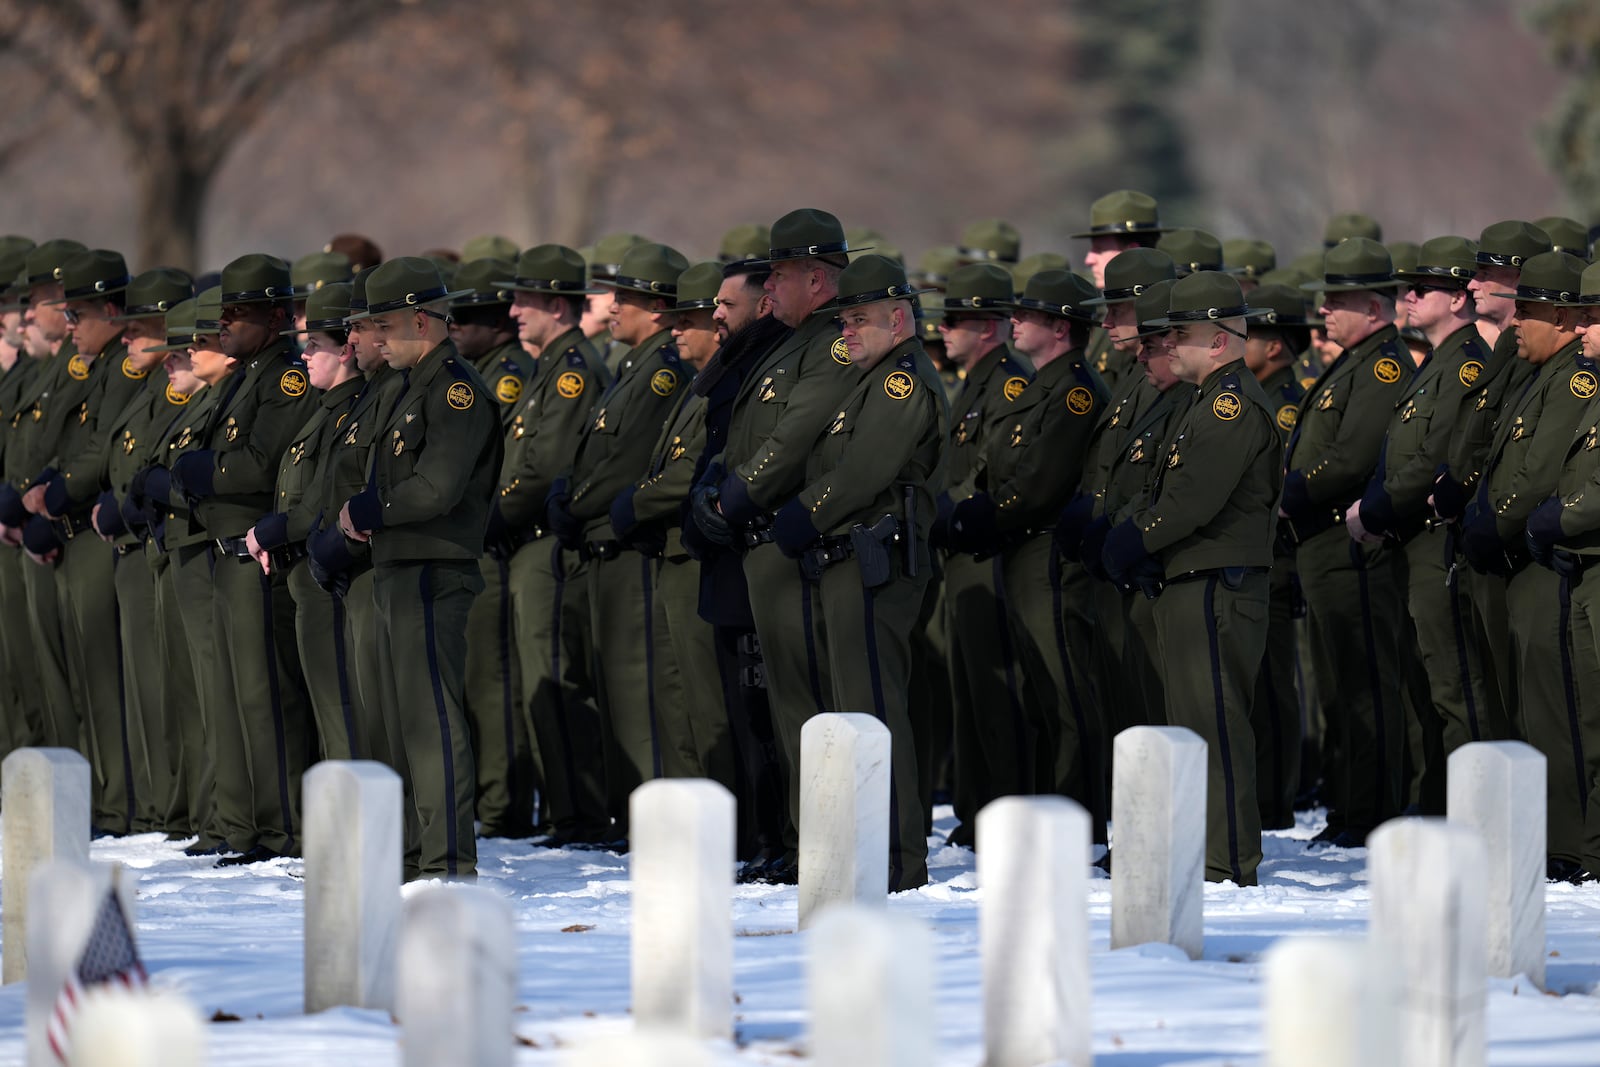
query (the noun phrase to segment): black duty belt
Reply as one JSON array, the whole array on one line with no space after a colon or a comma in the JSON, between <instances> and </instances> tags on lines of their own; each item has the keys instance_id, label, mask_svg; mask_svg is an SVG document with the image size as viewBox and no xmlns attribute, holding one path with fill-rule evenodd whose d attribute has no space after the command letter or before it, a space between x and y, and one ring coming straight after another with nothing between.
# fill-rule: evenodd
<instances>
[{"instance_id":1,"label":"black duty belt","mask_svg":"<svg viewBox=\"0 0 1600 1067\"><path fill-rule=\"evenodd\" d=\"M215 542L219 551L228 556L243 559L253 559L245 538L239 537L227 537L225 538L218 538Z\"/></svg>"},{"instance_id":2,"label":"black duty belt","mask_svg":"<svg viewBox=\"0 0 1600 1067\"><path fill-rule=\"evenodd\" d=\"M74 516L70 515L66 517L52 520L52 525L57 534L64 540L70 541L78 534L92 529L92 524L89 512Z\"/></svg>"},{"instance_id":3,"label":"black duty belt","mask_svg":"<svg viewBox=\"0 0 1600 1067\"><path fill-rule=\"evenodd\" d=\"M1279 525L1281 533L1291 544L1299 545L1326 531L1344 523L1345 507L1336 506L1322 508L1300 518L1281 518Z\"/></svg>"},{"instance_id":4,"label":"black duty belt","mask_svg":"<svg viewBox=\"0 0 1600 1067\"><path fill-rule=\"evenodd\" d=\"M274 570L280 572L286 572L296 563L307 558L308 553L303 543L292 543L269 551L269 559Z\"/></svg>"},{"instance_id":5,"label":"black duty belt","mask_svg":"<svg viewBox=\"0 0 1600 1067\"><path fill-rule=\"evenodd\" d=\"M581 551L581 558L585 560L595 559L605 561L616 559L621 555L622 547L619 541L614 540L584 541Z\"/></svg>"},{"instance_id":6,"label":"black duty belt","mask_svg":"<svg viewBox=\"0 0 1600 1067\"><path fill-rule=\"evenodd\" d=\"M776 537L771 516L763 514L753 519L741 533L742 537L747 548L753 548L763 544L772 543Z\"/></svg>"},{"instance_id":7,"label":"black duty belt","mask_svg":"<svg viewBox=\"0 0 1600 1067\"><path fill-rule=\"evenodd\" d=\"M802 561L816 571L820 571L849 559L855 555L855 550L848 536L828 536L821 539L816 546L807 549L802 555Z\"/></svg>"}]
</instances>

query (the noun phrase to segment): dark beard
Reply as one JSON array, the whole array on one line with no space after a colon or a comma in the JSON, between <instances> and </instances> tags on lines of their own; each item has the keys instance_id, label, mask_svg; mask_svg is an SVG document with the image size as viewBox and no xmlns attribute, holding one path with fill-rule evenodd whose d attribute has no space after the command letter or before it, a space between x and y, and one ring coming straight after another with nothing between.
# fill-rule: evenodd
<instances>
[{"instance_id":1,"label":"dark beard","mask_svg":"<svg viewBox=\"0 0 1600 1067\"><path fill-rule=\"evenodd\" d=\"M742 366L759 358L792 333L792 329L770 315L756 319L730 334L695 380L692 387L696 396L707 396L726 373L742 370Z\"/></svg>"}]
</instances>

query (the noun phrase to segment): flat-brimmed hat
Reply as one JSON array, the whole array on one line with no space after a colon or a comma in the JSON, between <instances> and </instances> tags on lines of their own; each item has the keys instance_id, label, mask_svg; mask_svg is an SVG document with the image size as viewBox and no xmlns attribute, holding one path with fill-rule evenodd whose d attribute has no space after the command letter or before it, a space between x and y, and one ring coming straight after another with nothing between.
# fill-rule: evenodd
<instances>
[{"instance_id":1,"label":"flat-brimmed hat","mask_svg":"<svg viewBox=\"0 0 1600 1067\"><path fill-rule=\"evenodd\" d=\"M34 285L61 281L63 267L74 255L87 251L86 246L76 241L68 239L50 239L32 249L26 255L24 266L27 284Z\"/></svg>"},{"instance_id":2,"label":"flat-brimmed hat","mask_svg":"<svg viewBox=\"0 0 1600 1067\"><path fill-rule=\"evenodd\" d=\"M1549 216L1535 220L1534 224L1548 235L1552 243L1552 250L1567 252L1587 261L1590 259L1590 246L1588 228L1571 218L1562 216Z\"/></svg>"},{"instance_id":3,"label":"flat-brimmed hat","mask_svg":"<svg viewBox=\"0 0 1600 1067\"><path fill-rule=\"evenodd\" d=\"M212 286L197 294L196 301L194 327L194 335L196 342L201 337L220 334L223 290L220 286Z\"/></svg>"},{"instance_id":4,"label":"flat-brimmed hat","mask_svg":"<svg viewBox=\"0 0 1600 1067\"><path fill-rule=\"evenodd\" d=\"M305 310L306 320L305 326L279 331L281 336L292 336L346 328L345 317L349 310L351 287L350 282L331 282L314 291L307 297Z\"/></svg>"},{"instance_id":5,"label":"flat-brimmed hat","mask_svg":"<svg viewBox=\"0 0 1600 1067\"><path fill-rule=\"evenodd\" d=\"M1167 232L1168 228L1160 225L1157 201L1145 193L1132 190L1118 190L1100 197L1091 205L1089 229L1070 235L1075 238L1090 238L1098 236L1133 236L1156 235Z\"/></svg>"},{"instance_id":6,"label":"flat-brimmed hat","mask_svg":"<svg viewBox=\"0 0 1600 1067\"><path fill-rule=\"evenodd\" d=\"M127 287L124 312L109 321L119 322L163 316L178 303L194 296L193 278L186 272L172 268L156 268L134 277Z\"/></svg>"},{"instance_id":7,"label":"flat-brimmed hat","mask_svg":"<svg viewBox=\"0 0 1600 1067\"><path fill-rule=\"evenodd\" d=\"M920 285L940 289L946 285L950 274L961 266L961 260L954 246L939 246L925 252L918 261L917 269L907 276Z\"/></svg>"},{"instance_id":8,"label":"flat-brimmed hat","mask_svg":"<svg viewBox=\"0 0 1600 1067\"><path fill-rule=\"evenodd\" d=\"M979 263L960 267L950 275L945 291L943 310L945 315L992 317L1008 315L1015 304L1014 282L1009 272L999 264Z\"/></svg>"},{"instance_id":9,"label":"flat-brimmed hat","mask_svg":"<svg viewBox=\"0 0 1600 1067\"><path fill-rule=\"evenodd\" d=\"M519 246L509 238L500 235L488 234L469 239L462 247L459 262L464 266L478 260L485 259L515 260L519 253Z\"/></svg>"},{"instance_id":10,"label":"flat-brimmed hat","mask_svg":"<svg viewBox=\"0 0 1600 1067\"><path fill-rule=\"evenodd\" d=\"M0 311L12 311L27 306L27 283L25 269L27 257L35 246L31 239L15 236L0 237Z\"/></svg>"},{"instance_id":11,"label":"flat-brimmed hat","mask_svg":"<svg viewBox=\"0 0 1600 1067\"><path fill-rule=\"evenodd\" d=\"M60 279L63 289L63 297L46 303L62 304L74 301L94 300L125 291L132 280L121 253L105 249L92 249L75 254L62 265Z\"/></svg>"},{"instance_id":12,"label":"flat-brimmed hat","mask_svg":"<svg viewBox=\"0 0 1600 1067\"><path fill-rule=\"evenodd\" d=\"M1222 271L1224 264L1222 242L1211 233L1195 228L1181 228L1167 232L1157 241L1156 248L1172 258L1177 275L1181 276L1200 271Z\"/></svg>"},{"instance_id":13,"label":"flat-brimmed hat","mask_svg":"<svg viewBox=\"0 0 1600 1067\"><path fill-rule=\"evenodd\" d=\"M424 257L397 257L377 266L365 281L366 311L351 314L346 321L364 320L409 308L420 309L432 304L454 300L471 290L451 290L444 282L436 265Z\"/></svg>"},{"instance_id":14,"label":"flat-brimmed hat","mask_svg":"<svg viewBox=\"0 0 1600 1067\"><path fill-rule=\"evenodd\" d=\"M1165 316L1170 305L1170 291L1176 283L1176 277L1157 281L1144 288L1132 301L1137 327L1135 337L1140 340L1165 334L1171 326L1152 324Z\"/></svg>"},{"instance_id":15,"label":"flat-brimmed hat","mask_svg":"<svg viewBox=\"0 0 1600 1067\"><path fill-rule=\"evenodd\" d=\"M279 257L262 253L250 253L237 258L225 266L221 274L220 286L223 305L279 302L291 298L293 294L290 265Z\"/></svg>"},{"instance_id":16,"label":"flat-brimmed hat","mask_svg":"<svg viewBox=\"0 0 1600 1067\"><path fill-rule=\"evenodd\" d=\"M1395 288L1405 283L1394 277L1393 265L1388 250L1375 240L1358 236L1349 238L1329 249L1323 259L1323 275L1320 279L1302 284L1302 290L1326 292L1347 292Z\"/></svg>"},{"instance_id":17,"label":"flat-brimmed hat","mask_svg":"<svg viewBox=\"0 0 1600 1067\"><path fill-rule=\"evenodd\" d=\"M689 265L685 256L669 246L653 242L644 242L629 249L623 258L615 277L610 279L596 279L596 284L657 297L672 298L676 296L678 278Z\"/></svg>"},{"instance_id":18,"label":"flat-brimmed hat","mask_svg":"<svg viewBox=\"0 0 1600 1067\"><path fill-rule=\"evenodd\" d=\"M621 232L605 235L588 248L579 251L588 266L588 277L595 281L614 278L620 269L622 259L633 246L648 241L645 237L632 233Z\"/></svg>"},{"instance_id":19,"label":"flat-brimmed hat","mask_svg":"<svg viewBox=\"0 0 1600 1067\"><path fill-rule=\"evenodd\" d=\"M914 313L918 336L925 343L944 343L944 338L940 331L943 316L942 291L935 289L925 289L920 292Z\"/></svg>"},{"instance_id":20,"label":"flat-brimmed hat","mask_svg":"<svg viewBox=\"0 0 1600 1067\"><path fill-rule=\"evenodd\" d=\"M1547 233L1533 224L1522 220L1505 220L1490 225L1483 230L1478 242L1478 248L1475 259L1478 265L1520 268L1531 257L1554 250L1553 245Z\"/></svg>"},{"instance_id":21,"label":"flat-brimmed hat","mask_svg":"<svg viewBox=\"0 0 1600 1067\"><path fill-rule=\"evenodd\" d=\"M1397 277L1418 263L1421 250L1420 243L1402 240L1389 242L1386 246L1390 256L1393 269Z\"/></svg>"},{"instance_id":22,"label":"flat-brimmed hat","mask_svg":"<svg viewBox=\"0 0 1600 1067\"><path fill-rule=\"evenodd\" d=\"M590 267L580 253L566 246L557 244L543 244L525 251L518 257L513 271L494 283L503 289L552 295L580 295L604 291L590 284L589 277Z\"/></svg>"},{"instance_id":23,"label":"flat-brimmed hat","mask_svg":"<svg viewBox=\"0 0 1600 1067\"><path fill-rule=\"evenodd\" d=\"M1070 270L1054 269L1037 272L1029 281L1024 293L1014 301L1015 308L1040 312L1053 316L1091 324L1096 322L1099 305L1089 305L1089 301L1098 299L1099 291L1093 284Z\"/></svg>"},{"instance_id":24,"label":"flat-brimmed hat","mask_svg":"<svg viewBox=\"0 0 1600 1067\"><path fill-rule=\"evenodd\" d=\"M963 230L957 246L957 253L964 262L994 262L1004 264L1016 263L1020 255L1021 240L1020 233L1014 225L1001 218L978 220L967 225Z\"/></svg>"},{"instance_id":25,"label":"flat-brimmed hat","mask_svg":"<svg viewBox=\"0 0 1600 1067\"><path fill-rule=\"evenodd\" d=\"M1516 292L1496 292L1491 295L1527 303L1546 303L1561 306L1570 306L1578 301L1582 276L1586 268L1585 261L1567 252L1549 251L1532 257L1523 262Z\"/></svg>"},{"instance_id":26,"label":"flat-brimmed hat","mask_svg":"<svg viewBox=\"0 0 1600 1067\"><path fill-rule=\"evenodd\" d=\"M1165 315L1147 321L1147 325L1154 327L1168 327L1192 323L1222 323L1235 319L1259 318L1260 312L1247 304L1237 278L1219 271L1198 271L1178 279L1170 290L1168 309Z\"/></svg>"},{"instance_id":27,"label":"flat-brimmed hat","mask_svg":"<svg viewBox=\"0 0 1600 1067\"><path fill-rule=\"evenodd\" d=\"M1268 241L1254 238L1234 238L1222 241L1222 258L1225 272L1252 279L1257 279L1277 267L1276 251Z\"/></svg>"},{"instance_id":28,"label":"flat-brimmed hat","mask_svg":"<svg viewBox=\"0 0 1600 1067\"><path fill-rule=\"evenodd\" d=\"M165 315L165 331L166 343L148 348L147 351L162 352L171 352L184 350L190 347L195 337L195 324L198 302L195 297L177 302Z\"/></svg>"},{"instance_id":29,"label":"flat-brimmed hat","mask_svg":"<svg viewBox=\"0 0 1600 1067\"><path fill-rule=\"evenodd\" d=\"M1382 242L1382 229L1380 224L1371 216L1358 212L1346 212L1334 216L1328 220L1324 230L1323 241L1324 247L1330 249L1345 241L1359 237L1378 242Z\"/></svg>"},{"instance_id":30,"label":"flat-brimmed hat","mask_svg":"<svg viewBox=\"0 0 1600 1067\"><path fill-rule=\"evenodd\" d=\"M1562 302L1557 306L1572 306L1593 307L1600 306L1600 264L1591 264L1585 268L1580 278L1578 295L1573 300Z\"/></svg>"},{"instance_id":31,"label":"flat-brimmed hat","mask_svg":"<svg viewBox=\"0 0 1600 1067\"><path fill-rule=\"evenodd\" d=\"M1177 276L1175 264L1171 257L1159 249L1141 247L1124 250L1107 262L1104 274L1105 286L1100 296L1085 303L1091 306L1102 306L1133 301L1149 286L1159 281L1174 280Z\"/></svg>"},{"instance_id":32,"label":"flat-brimmed hat","mask_svg":"<svg viewBox=\"0 0 1600 1067\"><path fill-rule=\"evenodd\" d=\"M354 273L350 258L343 253L323 251L307 254L294 261L290 270L290 280L295 299L304 299L311 293L330 283L348 282Z\"/></svg>"},{"instance_id":33,"label":"flat-brimmed hat","mask_svg":"<svg viewBox=\"0 0 1600 1067\"><path fill-rule=\"evenodd\" d=\"M671 312L684 312L696 310L714 310L717 305L717 296L724 278L724 264L719 261L705 261L693 264L680 273L677 281L676 302Z\"/></svg>"},{"instance_id":34,"label":"flat-brimmed hat","mask_svg":"<svg viewBox=\"0 0 1600 1067\"><path fill-rule=\"evenodd\" d=\"M742 223L734 226L724 233L719 246L718 258L721 263L735 263L766 259L771 246L771 236L770 227L757 223Z\"/></svg>"},{"instance_id":35,"label":"flat-brimmed hat","mask_svg":"<svg viewBox=\"0 0 1600 1067\"><path fill-rule=\"evenodd\" d=\"M349 326L363 317L367 308L366 283L377 267L367 267L357 271L351 279L347 311L344 319L345 325Z\"/></svg>"},{"instance_id":36,"label":"flat-brimmed hat","mask_svg":"<svg viewBox=\"0 0 1600 1067\"><path fill-rule=\"evenodd\" d=\"M453 284L456 288L465 291L464 295L453 301L451 307L458 308L510 305L513 293L503 284L503 280L516 274L515 264L508 260L495 257L483 257L464 262L456 271Z\"/></svg>"},{"instance_id":37,"label":"flat-brimmed hat","mask_svg":"<svg viewBox=\"0 0 1600 1067\"><path fill-rule=\"evenodd\" d=\"M889 246L886 236L875 228L864 226L852 226L845 229L845 237L850 249L847 256L851 261L871 250L892 259L903 259L900 253Z\"/></svg>"},{"instance_id":38,"label":"flat-brimmed hat","mask_svg":"<svg viewBox=\"0 0 1600 1067\"><path fill-rule=\"evenodd\" d=\"M1312 324L1306 294L1299 289L1281 284L1264 284L1260 285L1249 294L1249 305L1259 313L1255 321L1259 326L1309 328Z\"/></svg>"},{"instance_id":39,"label":"flat-brimmed hat","mask_svg":"<svg viewBox=\"0 0 1600 1067\"><path fill-rule=\"evenodd\" d=\"M842 308L884 301L913 299L923 292L910 283L902 265L887 257L875 254L867 254L852 262L840 273L837 305Z\"/></svg>"},{"instance_id":40,"label":"flat-brimmed hat","mask_svg":"<svg viewBox=\"0 0 1600 1067\"><path fill-rule=\"evenodd\" d=\"M1025 257L1009 267L1013 278L1014 290L1019 293L1025 291L1027 284L1038 273L1050 270L1071 270L1070 261L1063 255L1053 252L1038 252Z\"/></svg>"},{"instance_id":41,"label":"flat-brimmed hat","mask_svg":"<svg viewBox=\"0 0 1600 1067\"><path fill-rule=\"evenodd\" d=\"M1396 269L1395 276L1408 284L1436 286L1442 288L1465 289L1474 276L1477 268L1476 257L1478 249L1477 243L1463 236L1448 235L1429 239L1421 245L1414 265L1408 269Z\"/></svg>"},{"instance_id":42,"label":"flat-brimmed hat","mask_svg":"<svg viewBox=\"0 0 1600 1067\"><path fill-rule=\"evenodd\" d=\"M852 250L839 219L830 213L819 209L803 208L789 212L777 220L771 227L771 244L766 258L770 262L809 258L816 258L843 263Z\"/></svg>"}]
</instances>

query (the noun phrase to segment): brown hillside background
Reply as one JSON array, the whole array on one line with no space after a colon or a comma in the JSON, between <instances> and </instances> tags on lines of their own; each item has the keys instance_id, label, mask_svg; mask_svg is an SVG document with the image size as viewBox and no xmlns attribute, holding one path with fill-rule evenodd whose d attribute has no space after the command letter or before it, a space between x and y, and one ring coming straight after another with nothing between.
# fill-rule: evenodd
<instances>
[{"instance_id":1,"label":"brown hillside background","mask_svg":"<svg viewBox=\"0 0 1600 1067\"><path fill-rule=\"evenodd\" d=\"M1161 193L1166 221L1273 240L1283 261L1315 244L1328 214L1363 209L1382 220L1387 240L1476 233L1492 220L1571 211L1532 136L1565 87L1517 3L1486 0L1218 0L1114 4L1096 0L929 0L893 7L835 0L805 2L456 0L444 1L0 2L0 181L0 230L124 249L137 270L185 255L187 236L141 209L140 185L161 184L165 155L217 156L199 214L195 268L213 268L248 250L298 257L341 230L368 233L391 255L459 245L477 233L503 233L524 246L551 239L580 245L607 231L634 230L706 257L726 227L813 205L881 231L912 260L977 217L1004 216L1023 231L1025 251L1082 252L1071 238L1095 196L1126 184ZM248 93L219 90L251 71Z\"/></svg>"}]
</instances>

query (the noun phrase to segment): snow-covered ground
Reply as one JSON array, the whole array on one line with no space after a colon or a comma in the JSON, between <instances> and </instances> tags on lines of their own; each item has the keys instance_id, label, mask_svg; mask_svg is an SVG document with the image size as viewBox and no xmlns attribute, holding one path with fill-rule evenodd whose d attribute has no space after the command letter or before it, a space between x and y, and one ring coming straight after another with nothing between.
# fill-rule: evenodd
<instances>
[{"instance_id":1,"label":"snow-covered ground","mask_svg":"<svg viewBox=\"0 0 1600 1067\"><path fill-rule=\"evenodd\" d=\"M139 877L137 927L142 953L156 984L180 988L206 1013L239 1017L209 1027L213 1064L373 1067L398 1063L399 1027L384 1013L343 1009L308 1017L301 1012L303 884L298 860L220 871L155 835L94 842L93 859L120 862ZM1303 843L1319 826L1305 817L1295 830L1268 836L1259 888L1206 887L1204 959L1193 962L1165 946L1109 951L1110 883L1101 877L1089 887L1096 1062L1117 1067L1253 1063L1261 1055L1261 954L1286 933L1352 934L1364 929L1368 908L1364 850L1305 853ZM629 1026L629 902L626 857L535 848L517 841L480 842L480 881L511 900L519 932L518 1065L559 1063L566 1049L591 1037L622 1032ZM1522 980L1493 980L1488 994L1491 1065L1600 1064L1600 887L1548 888L1548 993ZM796 933L796 892L792 887L742 886L736 890L736 1041L719 1052L727 1064L791 1064L806 1052L806 937ZM926 921L937 934L939 1063L975 1067L982 1060L976 888L973 853L939 846L930 857L932 885L890 898L890 908ZM0 1064L23 1063L23 987L0 988Z\"/></svg>"}]
</instances>

